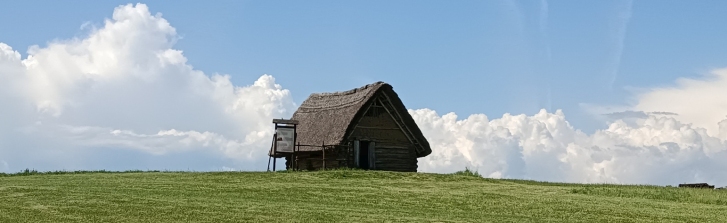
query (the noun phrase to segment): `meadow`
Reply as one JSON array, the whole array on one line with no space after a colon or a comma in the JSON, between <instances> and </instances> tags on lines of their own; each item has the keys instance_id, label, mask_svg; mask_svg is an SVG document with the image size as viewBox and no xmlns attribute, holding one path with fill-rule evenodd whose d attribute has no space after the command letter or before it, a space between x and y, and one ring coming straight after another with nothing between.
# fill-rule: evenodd
<instances>
[{"instance_id":1,"label":"meadow","mask_svg":"<svg viewBox=\"0 0 727 223\"><path fill-rule=\"evenodd\" d=\"M104 171L56 172L42 173L31 171L0 175L0 222L290 222L727 222L727 190L700 189L637 185L574 184L480 178L476 173L465 171L454 174L407 173L351 170L332 170L312 172L170 172L146 171L108 172Z\"/></svg>"}]
</instances>

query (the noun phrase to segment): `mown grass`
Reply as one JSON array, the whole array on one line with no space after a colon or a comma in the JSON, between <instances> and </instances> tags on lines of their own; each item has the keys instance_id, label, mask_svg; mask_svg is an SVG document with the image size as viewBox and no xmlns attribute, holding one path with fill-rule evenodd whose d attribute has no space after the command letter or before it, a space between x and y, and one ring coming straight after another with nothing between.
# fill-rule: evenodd
<instances>
[{"instance_id":1,"label":"mown grass","mask_svg":"<svg viewBox=\"0 0 727 223\"><path fill-rule=\"evenodd\" d=\"M481 178L478 173L467 170L452 174L434 174L347 170L312 172L188 172L142 171L110 172L106 171L50 172L25 171L0 177L0 222L727 222L727 191L719 190L674 188L651 186L636 186L564 184L517 180L498 180Z\"/></svg>"}]
</instances>

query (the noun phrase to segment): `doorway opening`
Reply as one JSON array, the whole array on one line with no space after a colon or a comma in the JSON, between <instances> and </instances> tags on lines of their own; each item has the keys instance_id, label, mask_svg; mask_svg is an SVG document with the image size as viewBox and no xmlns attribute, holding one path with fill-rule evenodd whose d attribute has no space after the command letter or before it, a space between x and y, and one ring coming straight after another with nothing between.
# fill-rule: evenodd
<instances>
[{"instance_id":1,"label":"doorway opening","mask_svg":"<svg viewBox=\"0 0 727 223\"><path fill-rule=\"evenodd\" d=\"M358 160L359 168L366 170L370 169L369 160L370 159L369 154L369 148L370 142L368 141L360 141L359 144L359 149Z\"/></svg>"}]
</instances>

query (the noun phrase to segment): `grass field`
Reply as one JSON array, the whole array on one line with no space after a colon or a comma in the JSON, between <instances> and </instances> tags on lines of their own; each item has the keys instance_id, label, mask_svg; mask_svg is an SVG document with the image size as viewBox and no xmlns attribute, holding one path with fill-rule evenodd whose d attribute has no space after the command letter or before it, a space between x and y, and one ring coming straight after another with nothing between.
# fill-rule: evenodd
<instances>
[{"instance_id":1,"label":"grass field","mask_svg":"<svg viewBox=\"0 0 727 223\"><path fill-rule=\"evenodd\" d=\"M184 172L136 172L112 173L98 172L76 173L59 172L53 173L26 173L0 175L0 222L322 222L727 222L727 190L671 188L667 187L565 184L535 182L531 181L485 179L465 173L449 174L398 173L369 171L338 170L314 172L221 172L204 173Z\"/></svg>"}]
</instances>

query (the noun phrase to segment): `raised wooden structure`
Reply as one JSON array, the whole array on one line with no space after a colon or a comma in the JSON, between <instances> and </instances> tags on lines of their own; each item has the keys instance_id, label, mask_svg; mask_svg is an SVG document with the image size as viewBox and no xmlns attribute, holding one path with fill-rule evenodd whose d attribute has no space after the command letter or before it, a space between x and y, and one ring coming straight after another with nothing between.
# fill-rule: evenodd
<instances>
[{"instance_id":1,"label":"raised wooden structure","mask_svg":"<svg viewBox=\"0 0 727 223\"><path fill-rule=\"evenodd\" d=\"M688 184L679 184L678 187L683 188L699 188L714 189L715 187L714 185L710 185L707 183L692 183Z\"/></svg>"},{"instance_id":2,"label":"raised wooden structure","mask_svg":"<svg viewBox=\"0 0 727 223\"><path fill-rule=\"evenodd\" d=\"M323 93L316 93L309 96L293 115L292 120L298 121L296 140L298 144L293 154L276 154L277 157L285 157L287 169L298 169L313 170L346 167L366 169L413 172L417 172L417 159L429 155L432 151L428 142L400 99L389 84L382 82L378 82L344 92Z\"/></svg>"},{"instance_id":3,"label":"raised wooden structure","mask_svg":"<svg viewBox=\"0 0 727 223\"><path fill-rule=\"evenodd\" d=\"M290 130L292 129L293 133L293 138L292 143L295 143L297 134L295 131L299 121L294 120L278 119L273 119L273 124L275 124L275 132L273 136L273 140L269 154L270 158L275 158L273 161L273 171L275 171L276 164L277 158L284 154L291 155L295 154L295 145L293 145L293 151L287 152L289 151L284 151L278 150L278 141L282 141L284 139L282 138L279 139L278 133L278 129L283 128ZM270 159L268 161L268 171L270 171ZM272 155L276 153L278 155Z\"/></svg>"}]
</instances>

